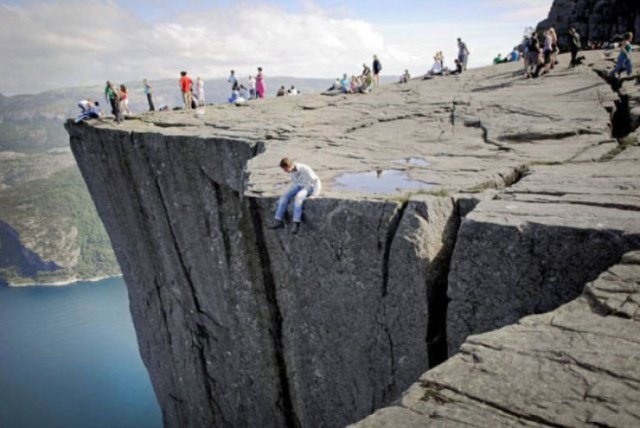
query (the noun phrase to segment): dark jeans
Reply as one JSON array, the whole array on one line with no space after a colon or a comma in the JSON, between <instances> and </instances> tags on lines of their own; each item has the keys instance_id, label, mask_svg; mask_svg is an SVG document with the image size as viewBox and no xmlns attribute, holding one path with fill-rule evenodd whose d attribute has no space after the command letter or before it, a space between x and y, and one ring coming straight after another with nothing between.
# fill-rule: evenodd
<instances>
[{"instance_id":1,"label":"dark jeans","mask_svg":"<svg viewBox=\"0 0 640 428\"><path fill-rule=\"evenodd\" d=\"M575 66L577 65L576 61L578 50L576 47L572 47L571 50L571 59L570 66Z\"/></svg>"},{"instance_id":2,"label":"dark jeans","mask_svg":"<svg viewBox=\"0 0 640 428\"><path fill-rule=\"evenodd\" d=\"M111 111L112 115L116 116L116 114L118 107L118 102L113 98L109 98L110 103L111 107Z\"/></svg>"},{"instance_id":3,"label":"dark jeans","mask_svg":"<svg viewBox=\"0 0 640 428\"><path fill-rule=\"evenodd\" d=\"M153 111L155 110L152 98L152 94L150 93L147 94L147 98L149 106L149 111Z\"/></svg>"},{"instance_id":4,"label":"dark jeans","mask_svg":"<svg viewBox=\"0 0 640 428\"><path fill-rule=\"evenodd\" d=\"M122 116L122 112L120 110L120 103L118 100L112 99L110 100L112 107L112 111L115 117L116 122L122 122L123 118Z\"/></svg>"}]
</instances>

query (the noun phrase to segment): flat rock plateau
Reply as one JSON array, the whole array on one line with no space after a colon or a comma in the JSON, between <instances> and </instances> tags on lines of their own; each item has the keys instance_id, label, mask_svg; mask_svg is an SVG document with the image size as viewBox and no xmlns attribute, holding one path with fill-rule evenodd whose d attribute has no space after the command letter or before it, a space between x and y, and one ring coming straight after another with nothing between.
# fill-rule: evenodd
<instances>
[{"instance_id":1,"label":"flat rock plateau","mask_svg":"<svg viewBox=\"0 0 640 428\"><path fill-rule=\"evenodd\" d=\"M550 75L524 80L521 62L471 70L463 74L382 86L365 95L310 95L254 101L240 106L207 106L203 115L190 111L148 113L117 124L109 120L67 125L73 152L112 242L127 284L140 349L162 408L166 426L280 426L299 427L460 425L481 426L638 426L640 422L639 258L640 242L640 149L638 141L640 86L630 78L616 92L603 76L613 64L610 52L589 51L583 66L568 70L566 55ZM324 182L321 197L306 201L300 234L268 229L277 200L289 180L277 165L284 155L312 166Z\"/></svg>"}]
</instances>

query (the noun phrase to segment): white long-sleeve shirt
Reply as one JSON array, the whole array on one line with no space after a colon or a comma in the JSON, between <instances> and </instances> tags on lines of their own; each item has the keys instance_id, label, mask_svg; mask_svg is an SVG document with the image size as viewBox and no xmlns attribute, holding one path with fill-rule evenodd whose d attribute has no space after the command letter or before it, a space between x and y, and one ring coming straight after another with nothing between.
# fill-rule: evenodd
<instances>
[{"instance_id":1,"label":"white long-sleeve shirt","mask_svg":"<svg viewBox=\"0 0 640 428\"><path fill-rule=\"evenodd\" d=\"M290 174L291 179L292 183L291 187L299 186L308 187L313 187L313 196L316 196L320 194L322 187L320 179L310 167L304 164L300 163L294 163L294 170Z\"/></svg>"}]
</instances>

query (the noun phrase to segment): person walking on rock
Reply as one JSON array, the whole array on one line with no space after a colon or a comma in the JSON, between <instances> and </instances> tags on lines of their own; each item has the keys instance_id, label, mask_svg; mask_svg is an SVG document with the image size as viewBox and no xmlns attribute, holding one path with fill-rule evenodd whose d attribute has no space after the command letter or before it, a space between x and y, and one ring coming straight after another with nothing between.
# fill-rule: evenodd
<instances>
[{"instance_id":1,"label":"person walking on rock","mask_svg":"<svg viewBox=\"0 0 640 428\"><path fill-rule=\"evenodd\" d=\"M632 64L631 59L632 45L633 35L630 31L624 34L624 39L621 44L620 49L615 68L609 73L609 77L612 78L617 74L621 73L624 70L629 77L632 73Z\"/></svg>"},{"instance_id":2,"label":"person walking on rock","mask_svg":"<svg viewBox=\"0 0 640 428\"><path fill-rule=\"evenodd\" d=\"M579 33L573 28L569 29L570 39L570 43L571 59L569 67L573 67L577 66L577 56L578 52L581 47L581 42Z\"/></svg>"},{"instance_id":3,"label":"person walking on rock","mask_svg":"<svg viewBox=\"0 0 640 428\"><path fill-rule=\"evenodd\" d=\"M181 71L180 73L181 77L179 81L179 84L181 91L184 103L184 108L189 111L192 107L192 79L187 76L187 71Z\"/></svg>"},{"instance_id":4,"label":"person walking on rock","mask_svg":"<svg viewBox=\"0 0 640 428\"><path fill-rule=\"evenodd\" d=\"M374 81L376 86L379 86L379 78L382 67L380 60L378 59L377 55L373 55L373 60L372 66Z\"/></svg>"},{"instance_id":5,"label":"person walking on rock","mask_svg":"<svg viewBox=\"0 0 640 428\"><path fill-rule=\"evenodd\" d=\"M320 179L310 167L301 163L294 162L286 157L281 159L280 166L284 172L289 174L292 182L289 188L279 199L276 210L274 223L268 227L271 229L277 229L284 228L284 220L289 202L294 197L293 224L292 234L297 234L299 230L301 221L303 204L306 198L316 198L320 193L322 188Z\"/></svg>"},{"instance_id":6,"label":"person walking on rock","mask_svg":"<svg viewBox=\"0 0 640 428\"><path fill-rule=\"evenodd\" d=\"M146 95L149 107L149 111L154 111L155 109L153 101L152 92L153 94L153 88L149 82L147 78L143 79L144 91Z\"/></svg>"}]
</instances>

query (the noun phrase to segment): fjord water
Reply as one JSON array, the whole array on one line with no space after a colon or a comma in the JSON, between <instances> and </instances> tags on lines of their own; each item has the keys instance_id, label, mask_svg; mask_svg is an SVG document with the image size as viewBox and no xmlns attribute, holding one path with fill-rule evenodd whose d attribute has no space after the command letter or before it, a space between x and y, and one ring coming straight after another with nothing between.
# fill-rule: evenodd
<instances>
[{"instance_id":1,"label":"fjord water","mask_svg":"<svg viewBox=\"0 0 640 428\"><path fill-rule=\"evenodd\" d=\"M35 287L11 288L0 285L0 426L18 428L43 427L141 428L162 426L161 413L153 392L148 375L140 357L130 314L125 284L121 278L113 278L94 283L80 283L63 287Z\"/></svg>"}]
</instances>

